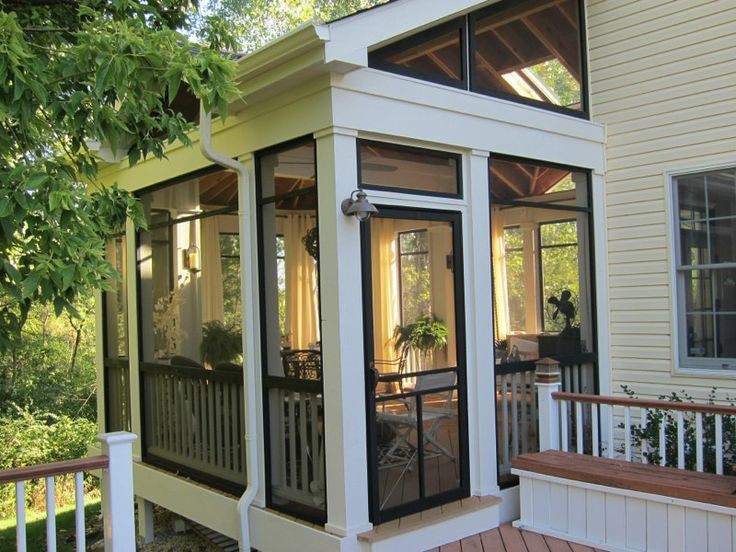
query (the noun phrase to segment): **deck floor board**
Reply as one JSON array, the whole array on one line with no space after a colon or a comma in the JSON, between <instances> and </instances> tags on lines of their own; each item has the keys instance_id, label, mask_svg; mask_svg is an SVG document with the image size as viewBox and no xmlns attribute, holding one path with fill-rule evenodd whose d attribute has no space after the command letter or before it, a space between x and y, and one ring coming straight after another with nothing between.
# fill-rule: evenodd
<instances>
[{"instance_id":1,"label":"deck floor board","mask_svg":"<svg viewBox=\"0 0 736 552\"><path fill-rule=\"evenodd\" d=\"M522 531L508 524L504 524L497 528L454 542L432 549L426 552L603 552L586 546L543 535L526 530Z\"/></svg>"}]
</instances>

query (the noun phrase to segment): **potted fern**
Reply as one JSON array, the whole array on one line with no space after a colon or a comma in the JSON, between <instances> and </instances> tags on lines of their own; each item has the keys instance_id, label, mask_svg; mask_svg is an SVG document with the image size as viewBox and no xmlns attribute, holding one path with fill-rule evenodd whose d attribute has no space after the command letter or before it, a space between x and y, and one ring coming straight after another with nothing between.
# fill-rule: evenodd
<instances>
[{"instance_id":1,"label":"potted fern","mask_svg":"<svg viewBox=\"0 0 736 552\"><path fill-rule=\"evenodd\" d=\"M393 336L395 351L403 353L406 348L412 348L420 352L424 358L435 350L442 349L447 346L448 330L446 324L435 316L430 314L421 316L414 322L403 326L399 325L395 328Z\"/></svg>"},{"instance_id":2,"label":"potted fern","mask_svg":"<svg viewBox=\"0 0 736 552\"><path fill-rule=\"evenodd\" d=\"M242 354L242 335L240 329L226 327L223 323L217 320L212 320L203 324L202 336L201 353L202 361L206 364L213 368L219 363L230 362L237 362Z\"/></svg>"}]
</instances>

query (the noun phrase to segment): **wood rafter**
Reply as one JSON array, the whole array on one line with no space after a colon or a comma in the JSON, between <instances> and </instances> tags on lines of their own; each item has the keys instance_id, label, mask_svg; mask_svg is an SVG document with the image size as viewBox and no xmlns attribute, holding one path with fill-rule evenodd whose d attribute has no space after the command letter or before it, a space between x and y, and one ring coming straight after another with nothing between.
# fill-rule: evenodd
<instances>
[{"instance_id":1,"label":"wood rafter","mask_svg":"<svg viewBox=\"0 0 736 552\"><path fill-rule=\"evenodd\" d=\"M477 26L475 32L478 34L500 27L529 16L548 9L564 2L566 0L559 0L552 2L548 0L539 0L535 2L526 4L507 10L503 13L503 17L495 19L493 15L488 17L492 20L483 25Z\"/></svg>"},{"instance_id":2,"label":"wood rafter","mask_svg":"<svg viewBox=\"0 0 736 552\"><path fill-rule=\"evenodd\" d=\"M571 56L569 52L564 52L554 44L545 31L540 28L538 24L532 21L527 18L523 18L522 21L530 30L545 46L552 53L553 57L557 58L569 73L580 83L580 72L575 63L571 63L569 59Z\"/></svg>"},{"instance_id":3,"label":"wood rafter","mask_svg":"<svg viewBox=\"0 0 736 552\"><path fill-rule=\"evenodd\" d=\"M503 171L499 170L497 167L491 166L491 173L500 180L507 186L516 194L521 197L526 195L524 191L519 188L516 183L515 183L505 175Z\"/></svg>"},{"instance_id":4,"label":"wood rafter","mask_svg":"<svg viewBox=\"0 0 736 552\"><path fill-rule=\"evenodd\" d=\"M453 79L458 80L462 79L460 74L459 74L445 63L439 56L437 52L433 52L428 55L429 59L430 59L444 72Z\"/></svg>"},{"instance_id":5,"label":"wood rafter","mask_svg":"<svg viewBox=\"0 0 736 552\"><path fill-rule=\"evenodd\" d=\"M496 69L484 56L476 47L476 59L481 67L483 69L492 75L498 82L505 91L514 94L517 92L514 89L503 77Z\"/></svg>"}]
</instances>

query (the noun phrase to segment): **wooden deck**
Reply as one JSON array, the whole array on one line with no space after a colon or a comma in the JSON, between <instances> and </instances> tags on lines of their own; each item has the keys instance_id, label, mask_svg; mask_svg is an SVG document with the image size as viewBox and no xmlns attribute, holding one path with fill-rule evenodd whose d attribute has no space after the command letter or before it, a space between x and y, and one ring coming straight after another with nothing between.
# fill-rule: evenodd
<instances>
[{"instance_id":1,"label":"wooden deck","mask_svg":"<svg viewBox=\"0 0 736 552\"><path fill-rule=\"evenodd\" d=\"M517 529L508 524L504 524L498 528L437 548L432 549L427 552L603 552L590 547L527 531Z\"/></svg>"}]
</instances>

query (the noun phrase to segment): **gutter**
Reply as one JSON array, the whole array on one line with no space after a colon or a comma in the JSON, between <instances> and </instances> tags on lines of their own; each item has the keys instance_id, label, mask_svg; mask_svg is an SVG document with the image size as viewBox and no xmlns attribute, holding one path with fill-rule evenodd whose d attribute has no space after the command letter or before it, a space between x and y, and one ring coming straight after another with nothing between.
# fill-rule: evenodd
<instances>
[{"instance_id":1,"label":"gutter","mask_svg":"<svg viewBox=\"0 0 736 552\"><path fill-rule=\"evenodd\" d=\"M237 507L240 520L240 550L248 552L251 550L248 512L258 490L258 482L257 471L258 461L256 439L257 430L256 423L256 394L255 361L252 349L247 346L245 332L243 334L245 406L244 410L245 416L246 480L246 489L238 501ZM200 101L200 149L204 157L223 167L234 170L237 174L239 195L243 202L241 191L247 187L249 180L247 168L241 163L214 150L212 146L212 135L211 112L206 112L203 105ZM248 209L241 209L241 230L245 243L250 245L250 213ZM241 265L241 279L245 291L252 291L252 270ZM243 301L243 313L246 320L253 320L253 301Z\"/></svg>"}]
</instances>

